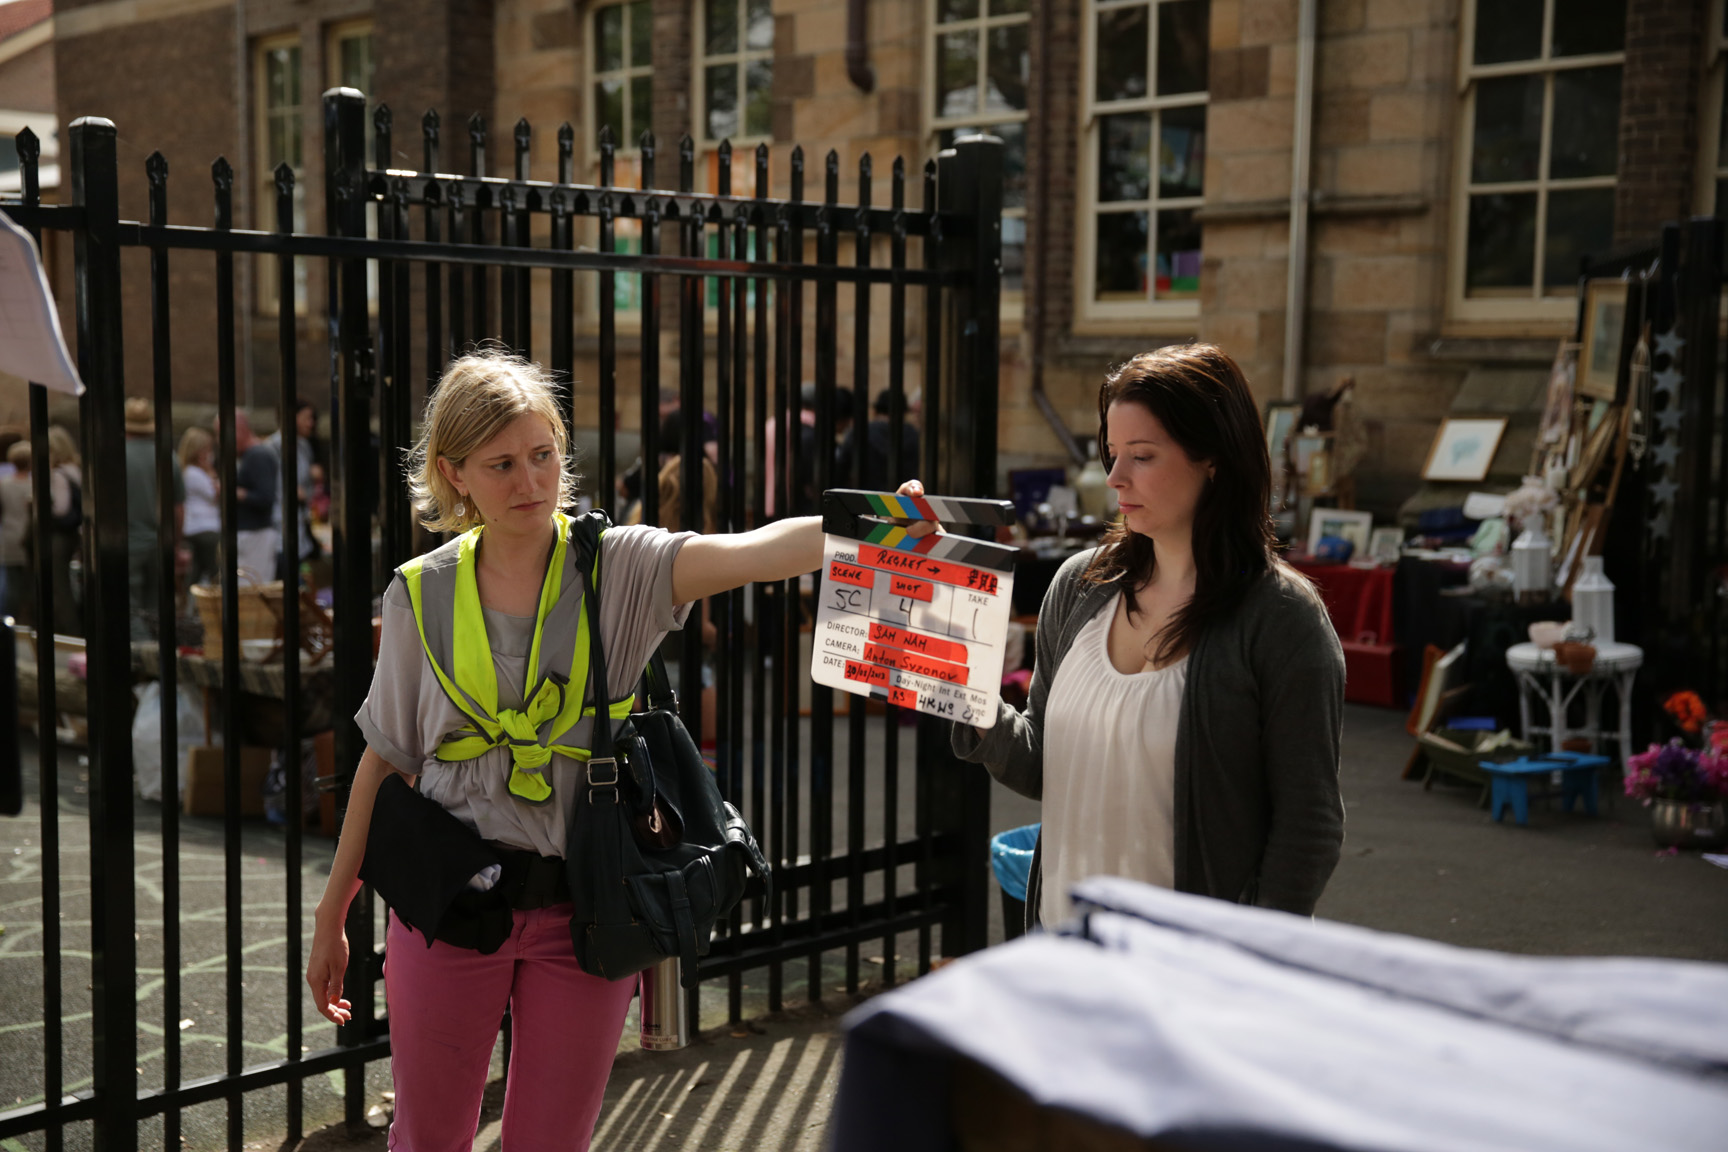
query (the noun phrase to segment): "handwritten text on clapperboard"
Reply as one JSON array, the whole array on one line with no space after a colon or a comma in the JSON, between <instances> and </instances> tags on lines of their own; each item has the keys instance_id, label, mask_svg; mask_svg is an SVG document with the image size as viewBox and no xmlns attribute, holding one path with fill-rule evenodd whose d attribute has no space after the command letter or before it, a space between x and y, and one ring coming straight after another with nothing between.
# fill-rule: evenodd
<instances>
[{"instance_id":1,"label":"handwritten text on clapperboard","mask_svg":"<svg viewBox=\"0 0 1728 1152\"><path fill-rule=\"evenodd\" d=\"M830 535L826 539L822 586L812 654L812 676L818 683L984 728L995 725L1012 597L1012 574Z\"/></svg>"}]
</instances>

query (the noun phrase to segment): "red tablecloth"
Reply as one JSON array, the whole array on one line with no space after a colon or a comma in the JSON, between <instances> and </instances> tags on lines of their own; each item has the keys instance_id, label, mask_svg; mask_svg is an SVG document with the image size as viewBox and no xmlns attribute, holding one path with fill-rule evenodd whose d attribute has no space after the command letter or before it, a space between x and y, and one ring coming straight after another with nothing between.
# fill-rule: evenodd
<instances>
[{"instance_id":1,"label":"red tablecloth","mask_svg":"<svg viewBox=\"0 0 1728 1152\"><path fill-rule=\"evenodd\" d=\"M1398 708L1406 702L1399 679L1402 668L1394 633L1393 614L1394 569L1388 567L1358 568L1345 564L1294 563L1295 567L1316 584L1344 649L1346 661L1346 700Z\"/></svg>"},{"instance_id":2,"label":"red tablecloth","mask_svg":"<svg viewBox=\"0 0 1728 1152\"><path fill-rule=\"evenodd\" d=\"M1295 567L1316 584L1341 641L1372 644L1394 644L1393 605L1394 569L1390 567L1358 568L1345 564L1294 563Z\"/></svg>"}]
</instances>

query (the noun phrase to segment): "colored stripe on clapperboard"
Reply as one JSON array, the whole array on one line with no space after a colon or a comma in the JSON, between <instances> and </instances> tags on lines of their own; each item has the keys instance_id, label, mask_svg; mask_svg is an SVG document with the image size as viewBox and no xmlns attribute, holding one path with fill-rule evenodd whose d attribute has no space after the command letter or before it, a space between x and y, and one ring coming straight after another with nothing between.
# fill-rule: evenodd
<instances>
[{"instance_id":1,"label":"colored stripe on clapperboard","mask_svg":"<svg viewBox=\"0 0 1728 1152\"><path fill-rule=\"evenodd\" d=\"M937 520L950 522L999 526L1012 523L1011 516L1003 501L932 496L916 497L862 491L838 490L831 494L852 514L903 520Z\"/></svg>"},{"instance_id":2,"label":"colored stripe on clapperboard","mask_svg":"<svg viewBox=\"0 0 1728 1152\"><path fill-rule=\"evenodd\" d=\"M1000 571L1011 571L1018 549L957 535L935 534L916 539L911 537L903 527L887 524L872 524L868 533L861 537L862 541L882 547L914 553L975 568L987 568Z\"/></svg>"}]
</instances>

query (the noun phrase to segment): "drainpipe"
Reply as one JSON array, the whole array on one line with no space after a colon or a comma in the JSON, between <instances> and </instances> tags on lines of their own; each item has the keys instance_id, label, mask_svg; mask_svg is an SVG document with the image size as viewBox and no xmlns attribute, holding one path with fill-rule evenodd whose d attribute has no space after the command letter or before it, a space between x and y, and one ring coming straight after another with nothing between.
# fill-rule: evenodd
<instances>
[{"instance_id":1,"label":"drainpipe","mask_svg":"<svg viewBox=\"0 0 1728 1152\"><path fill-rule=\"evenodd\" d=\"M867 0L847 0L847 36L845 52L845 64L848 78L861 92L867 94L873 92L876 81L874 70L868 62L867 25Z\"/></svg>"},{"instance_id":2,"label":"drainpipe","mask_svg":"<svg viewBox=\"0 0 1728 1152\"><path fill-rule=\"evenodd\" d=\"M1299 19L1298 62L1295 96L1292 179L1289 210L1288 268L1282 398L1297 401L1302 395L1301 376L1303 364L1309 251L1308 230L1311 196L1311 172L1317 9L1319 0L1301 0Z\"/></svg>"}]
</instances>

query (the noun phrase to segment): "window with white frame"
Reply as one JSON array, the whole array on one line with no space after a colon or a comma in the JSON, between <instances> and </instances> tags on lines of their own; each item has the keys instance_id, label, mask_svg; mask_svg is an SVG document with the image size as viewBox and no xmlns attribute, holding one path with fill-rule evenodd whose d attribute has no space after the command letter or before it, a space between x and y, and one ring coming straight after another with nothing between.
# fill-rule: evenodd
<instances>
[{"instance_id":1,"label":"window with white frame","mask_svg":"<svg viewBox=\"0 0 1728 1152\"><path fill-rule=\"evenodd\" d=\"M1004 144L1002 246L1003 290L1014 294L1022 290L1026 239L1026 130L1030 76L1030 0L931 0L931 71L929 115L937 150L949 147L956 138L983 132L1000 138Z\"/></svg>"},{"instance_id":2,"label":"window with white frame","mask_svg":"<svg viewBox=\"0 0 1728 1152\"><path fill-rule=\"evenodd\" d=\"M1453 246L1454 314L1464 321L1570 320L1581 259L1607 252L1612 242L1626 15L1626 0L1473 0L1463 45L1465 86Z\"/></svg>"},{"instance_id":3,"label":"window with white frame","mask_svg":"<svg viewBox=\"0 0 1728 1152\"><path fill-rule=\"evenodd\" d=\"M729 139L735 144L765 140L772 135L772 96L774 27L771 0L696 0L698 11L698 94L701 103L697 120L700 139L711 145Z\"/></svg>"},{"instance_id":4,"label":"window with white frame","mask_svg":"<svg viewBox=\"0 0 1728 1152\"><path fill-rule=\"evenodd\" d=\"M652 6L649 0L633 0L627 3L609 3L594 7L592 48L593 108L592 140L597 141L601 127L610 127L615 145L621 151L634 150L642 133L651 130L653 89L652 37L653 27Z\"/></svg>"},{"instance_id":5,"label":"window with white frame","mask_svg":"<svg viewBox=\"0 0 1728 1152\"><path fill-rule=\"evenodd\" d=\"M285 163L294 171L293 228L297 233L305 230L304 152L302 90L302 52L298 34L263 39L255 45L253 58L257 191L253 205L257 226L270 232L277 228L277 195L274 173L279 165ZM274 258L260 260L256 296L261 313L276 315L280 305ZM308 304L305 262L295 262L295 313L305 315Z\"/></svg>"},{"instance_id":6,"label":"window with white frame","mask_svg":"<svg viewBox=\"0 0 1728 1152\"><path fill-rule=\"evenodd\" d=\"M1081 318L1096 320L1197 317L1201 267L1201 227L1196 214L1202 202L1208 113L1209 0L1088 0L1082 99L1084 135L1078 241L1080 256L1076 287Z\"/></svg>"},{"instance_id":7,"label":"window with white frame","mask_svg":"<svg viewBox=\"0 0 1728 1152\"><path fill-rule=\"evenodd\" d=\"M342 22L327 29L325 48L326 87L348 87L359 91L366 97L365 158L368 166L375 162L375 132L373 113L378 105L374 87L373 27L371 19ZM376 261L367 261L369 311L375 316L379 299L379 268ZM367 236L378 236L377 204L369 200L366 206Z\"/></svg>"},{"instance_id":8,"label":"window with white frame","mask_svg":"<svg viewBox=\"0 0 1728 1152\"><path fill-rule=\"evenodd\" d=\"M630 0L596 6L592 12L593 34L590 40L590 73L593 93L590 154L598 177L599 132L609 126L616 151L614 179L620 186L633 186L640 136L652 129L653 75L652 44L653 21L651 0ZM617 312L639 313L641 305L641 278L631 273L614 276L613 299ZM640 225L635 219L621 218L615 222L613 252L636 253L641 251Z\"/></svg>"},{"instance_id":9,"label":"window with white frame","mask_svg":"<svg viewBox=\"0 0 1728 1152\"><path fill-rule=\"evenodd\" d=\"M368 99L368 129L371 129L370 110L376 106L374 87L373 25L369 19L342 23L331 27L327 33L326 56L327 83L331 86L350 87L362 92Z\"/></svg>"}]
</instances>

